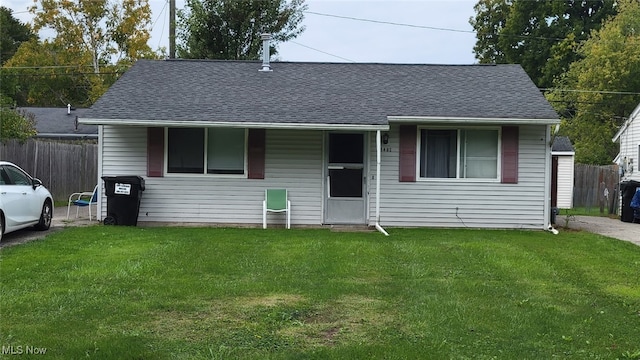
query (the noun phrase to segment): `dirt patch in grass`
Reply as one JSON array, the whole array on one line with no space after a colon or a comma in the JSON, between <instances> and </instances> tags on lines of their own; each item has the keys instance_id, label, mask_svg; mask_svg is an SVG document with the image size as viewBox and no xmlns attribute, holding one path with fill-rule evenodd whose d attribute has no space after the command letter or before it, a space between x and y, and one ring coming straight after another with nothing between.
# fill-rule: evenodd
<instances>
[{"instance_id":1,"label":"dirt patch in grass","mask_svg":"<svg viewBox=\"0 0 640 360\"><path fill-rule=\"evenodd\" d=\"M393 312L385 301L356 295L341 297L335 301L324 303L314 307L298 322L282 328L279 333L307 346L332 346L342 342L349 342L371 338L382 329L392 323L394 316Z\"/></svg>"},{"instance_id":2,"label":"dirt patch in grass","mask_svg":"<svg viewBox=\"0 0 640 360\"><path fill-rule=\"evenodd\" d=\"M267 334L270 342L301 346L331 346L341 343L370 340L383 329L389 327L395 317L392 308L385 301L358 295L343 296L337 300L319 303L310 303L304 296L289 294L279 294L266 296L233 298L223 301L219 300L188 309L167 309L153 313L145 330L166 339L187 340L196 342L226 339L227 345L240 344L247 346L261 346L256 342L264 342Z\"/></svg>"},{"instance_id":3,"label":"dirt patch in grass","mask_svg":"<svg viewBox=\"0 0 640 360\"><path fill-rule=\"evenodd\" d=\"M303 296L290 294L275 294L277 295L272 295L253 297L236 298L231 301L237 305L235 306L244 307L258 307L256 306L270 307L286 305L293 305L305 301L305 298Z\"/></svg>"}]
</instances>

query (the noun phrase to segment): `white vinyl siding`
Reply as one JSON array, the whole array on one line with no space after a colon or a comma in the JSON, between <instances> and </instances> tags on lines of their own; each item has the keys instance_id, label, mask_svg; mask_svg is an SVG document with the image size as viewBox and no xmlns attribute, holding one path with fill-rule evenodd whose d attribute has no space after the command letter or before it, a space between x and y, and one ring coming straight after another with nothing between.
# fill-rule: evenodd
<instances>
[{"instance_id":1,"label":"white vinyl siding","mask_svg":"<svg viewBox=\"0 0 640 360\"><path fill-rule=\"evenodd\" d=\"M227 178L173 174L165 177L147 177L147 129L143 127L102 126L101 157L99 176L136 175L145 177L146 189L142 195L139 222L223 224L261 224L264 190L268 188L287 188L292 205L291 221L293 225L319 225L323 224L324 190L323 131L266 130L265 179ZM516 185L470 179L450 179L410 182L398 182L398 126L392 125L389 131L389 143L383 146L381 170L380 224L386 227L447 227L524 228L539 229L544 227L545 183L545 176L551 176L545 168L545 156L549 155L545 142L546 126L521 126L519 133L519 181ZM376 165L375 132L370 132L366 183L369 225L375 224L375 183ZM269 224L284 224L284 214L269 214ZM103 194L101 201L101 219L106 215L106 198Z\"/></svg>"},{"instance_id":2,"label":"white vinyl siding","mask_svg":"<svg viewBox=\"0 0 640 360\"><path fill-rule=\"evenodd\" d=\"M620 155L619 153L620 162L625 171L622 181L631 180L640 181L640 109L640 104L634 113L636 117L630 121L628 126L620 136L619 140L620 144Z\"/></svg>"},{"instance_id":3,"label":"white vinyl siding","mask_svg":"<svg viewBox=\"0 0 640 360\"><path fill-rule=\"evenodd\" d=\"M573 206L573 195L574 185L573 181L574 177L574 155L562 156L558 155L557 192L556 204L559 209L571 209Z\"/></svg>"},{"instance_id":4,"label":"white vinyl siding","mask_svg":"<svg viewBox=\"0 0 640 360\"><path fill-rule=\"evenodd\" d=\"M545 186L545 176L551 176L545 170L545 159L549 154L545 141L546 126L520 126L519 137L519 172L517 184L506 184L470 179L460 179L456 182L449 179L409 182L399 182L398 156L399 141L399 126L393 124L389 132L389 144L383 145L381 173L380 223L384 227L413 227L417 226L436 227L511 228L522 228L541 229L546 222L544 218ZM371 146L369 174L370 209L369 225L375 224L375 158L375 146ZM370 138L375 145L375 134Z\"/></svg>"},{"instance_id":5,"label":"white vinyl siding","mask_svg":"<svg viewBox=\"0 0 640 360\"><path fill-rule=\"evenodd\" d=\"M139 175L144 177L146 188L142 195L139 221L181 223L246 224L262 224L262 202L266 188L287 188L292 206L291 219L292 225L301 224L320 225L322 221L323 186L322 131L266 130L265 179L227 178L173 174L165 177L147 177L146 128L104 126L102 147L103 157L101 176ZM285 223L283 214L268 214L269 225ZM102 215L106 214L106 197L102 198Z\"/></svg>"}]
</instances>

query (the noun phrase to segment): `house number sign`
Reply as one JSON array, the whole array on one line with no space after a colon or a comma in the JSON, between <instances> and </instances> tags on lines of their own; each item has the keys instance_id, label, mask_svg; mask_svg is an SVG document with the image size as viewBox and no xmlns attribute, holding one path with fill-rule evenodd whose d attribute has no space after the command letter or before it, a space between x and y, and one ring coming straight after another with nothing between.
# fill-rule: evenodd
<instances>
[{"instance_id":1,"label":"house number sign","mask_svg":"<svg viewBox=\"0 0 640 360\"><path fill-rule=\"evenodd\" d=\"M115 194L126 195L130 195L131 191L131 184L117 183L115 183L115 187L114 192Z\"/></svg>"}]
</instances>

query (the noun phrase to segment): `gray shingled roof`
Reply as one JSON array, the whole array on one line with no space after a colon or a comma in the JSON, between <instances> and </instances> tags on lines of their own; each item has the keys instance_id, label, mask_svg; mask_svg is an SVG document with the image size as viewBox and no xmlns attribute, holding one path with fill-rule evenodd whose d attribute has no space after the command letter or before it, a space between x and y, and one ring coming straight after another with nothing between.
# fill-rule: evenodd
<instances>
[{"instance_id":1,"label":"gray shingled roof","mask_svg":"<svg viewBox=\"0 0 640 360\"><path fill-rule=\"evenodd\" d=\"M162 60L140 60L123 75L93 106L81 120L93 123L115 123L128 120L159 121L245 122L269 124L388 125L387 116L407 116L512 119L558 119L557 114L519 65L440 65L271 62L272 72L260 72L260 63L252 61Z\"/></svg>"},{"instance_id":2,"label":"gray shingled roof","mask_svg":"<svg viewBox=\"0 0 640 360\"><path fill-rule=\"evenodd\" d=\"M567 136L556 136L554 139L552 146L552 151L557 152L575 152L574 148L570 140Z\"/></svg>"},{"instance_id":3,"label":"gray shingled roof","mask_svg":"<svg viewBox=\"0 0 640 360\"><path fill-rule=\"evenodd\" d=\"M33 114L35 117L38 136L45 137L61 137L74 138L97 137L98 131L96 125L76 124L76 117L84 117L88 109L82 108L72 109L69 115L67 107L51 108L53 107L22 107L17 109Z\"/></svg>"}]
</instances>

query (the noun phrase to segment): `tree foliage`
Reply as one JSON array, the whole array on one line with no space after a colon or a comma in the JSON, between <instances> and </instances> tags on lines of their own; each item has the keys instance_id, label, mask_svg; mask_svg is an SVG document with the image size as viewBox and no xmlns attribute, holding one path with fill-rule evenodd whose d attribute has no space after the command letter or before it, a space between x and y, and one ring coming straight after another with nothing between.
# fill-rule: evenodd
<instances>
[{"instance_id":1,"label":"tree foliage","mask_svg":"<svg viewBox=\"0 0 640 360\"><path fill-rule=\"evenodd\" d=\"M118 74L122 73L125 68L121 66L107 64L102 66L99 74L94 73L91 56L88 52L79 52L71 51L57 42L46 40L42 42L37 40L32 40L23 44L15 55L10 59L2 70L2 82L0 86L2 93L12 98L18 106L65 106L69 104L80 107L90 106L117 78Z\"/></svg>"},{"instance_id":2,"label":"tree foliage","mask_svg":"<svg viewBox=\"0 0 640 360\"><path fill-rule=\"evenodd\" d=\"M581 59L573 63L565 74L555 82L556 90L546 95L563 117L562 132L570 137L576 148L576 161L581 163L602 164L610 164L618 152L618 147L611 140L621 125L640 101L640 96L631 94L640 92L640 2L636 0L619 0L617 5L619 9L617 15L604 23L601 29L592 33L591 37L577 49Z\"/></svg>"},{"instance_id":3,"label":"tree foliage","mask_svg":"<svg viewBox=\"0 0 640 360\"><path fill-rule=\"evenodd\" d=\"M28 25L24 24L17 19L13 17L12 10L3 6L0 6L0 65L2 65L13 56L22 43L34 38L36 37Z\"/></svg>"},{"instance_id":4,"label":"tree foliage","mask_svg":"<svg viewBox=\"0 0 640 360\"><path fill-rule=\"evenodd\" d=\"M307 8L302 0L186 0L185 9L179 11L177 56L183 58L220 59L257 59L261 51L261 33L272 33L272 42L271 53L277 53L277 43L287 41L296 37L305 30L301 23L303 19L303 11Z\"/></svg>"},{"instance_id":5,"label":"tree foliage","mask_svg":"<svg viewBox=\"0 0 640 360\"><path fill-rule=\"evenodd\" d=\"M65 106L69 104L76 106L89 106L108 89L123 71L128 66L140 58L159 58L158 54L154 53L147 44L150 34L151 11L148 0L38 0L30 10L34 15L33 26L36 31L46 28L53 30L55 34L52 38L42 41L34 39L24 43L2 69L2 92L13 98L18 105L53 106Z\"/></svg>"},{"instance_id":6,"label":"tree foliage","mask_svg":"<svg viewBox=\"0 0 640 360\"><path fill-rule=\"evenodd\" d=\"M526 0L479 0L474 7L476 15L469 20L477 35L477 41L473 51L480 63L520 63L526 72L539 87L551 87L554 79L566 71L571 63L579 59L579 54L574 50L580 42L587 39L591 31L599 29L603 20L616 12L615 0L530 1Z\"/></svg>"},{"instance_id":7,"label":"tree foliage","mask_svg":"<svg viewBox=\"0 0 640 360\"><path fill-rule=\"evenodd\" d=\"M0 142L10 139L16 139L22 141L34 136L37 134L35 117L33 114L22 111L16 110L12 107L11 101L8 97L0 96Z\"/></svg>"},{"instance_id":8,"label":"tree foliage","mask_svg":"<svg viewBox=\"0 0 640 360\"><path fill-rule=\"evenodd\" d=\"M124 61L130 63L140 58L155 56L147 43L150 37L151 10L148 0L122 0L118 1L108 0L41 0L29 10L35 15L34 22L34 29L50 28L56 32L54 42L68 47L69 51L79 53L90 52L94 72L99 73L101 64L110 64L115 57L115 62Z\"/></svg>"}]
</instances>

